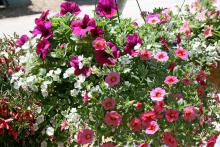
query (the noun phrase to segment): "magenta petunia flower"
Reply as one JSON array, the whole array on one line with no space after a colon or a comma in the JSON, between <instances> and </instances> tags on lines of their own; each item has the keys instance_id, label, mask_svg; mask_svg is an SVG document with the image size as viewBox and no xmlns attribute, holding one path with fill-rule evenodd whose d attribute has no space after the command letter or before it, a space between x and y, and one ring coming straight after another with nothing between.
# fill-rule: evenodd
<instances>
[{"instance_id":1,"label":"magenta petunia flower","mask_svg":"<svg viewBox=\"0 0 220 147\"><path fill-rule=\"evenodd\" d=\"M94 38L100 37L103 38L104 32L105 31L101 28L96 26L94 30L93 28L91 31L91 36Z\"/></svg>"},{"instance_id":2,"label":"magenta petunia flower","mask_svg":"<svg viewBox=\"0 0 220 147\"><path fill-rule=\"evenodd\" d=\"M164 100L164 95L165 97L166 93L165 89L158 87L154 89L150 92L150 96L153 101L160 101Z\"/></svg>"},{"instance_id":3,"label":"magenta petunia flower","mask_svg":"<svg viewBox=\"0 0 220 147\"><path fill-rule=\"evenodd\" d=\"M65 15L66 13L70 13L74 15L75 16L77 16L81 11L77 3L73 2L63 2L62 4L61 2L60 9L61 7L60 15Z\"/></svg>"},{"instance_id":4,"label":"magenta petunia flower","mask_svg":"<svg viewBox=\"0 0 220 147\"><path fill-rule=\"evenodd\" d=\"M99 0L97 6L96 11L98 15L108 18L112 18L117 12L117 8L118 9L116 4L115 1L116 0Z\"/></svg>"},{"instance_id":5,"label":"magenta petunia flower","mask_svg":"<svg viewBox=\"0 0 220 147\"><path fill-rule=\"evenodd\" d=\"M166 53L168 52L162 51L161 52L157 52L155 56L154 57L157 61L164 62L168 60L169 58L168 54Z\"/></svg>"},{"instance_id":6,"label":"magenta petunia flower","mask_svg":"<svg viewBox=\"0 0 220 147\"><path fill-rule=\"evenodd\" d=\"M189 106L185 108L183 114L183 119L186 121L190 122L196 119L197 115L197 113L194 107L193 106Z\"/></svg>"},{"instance_id":7,"label":"magenta petunia flower","mask_svg":"<svg viewBox=\"0 0 220 147\"><path fill-rule=\"evenodd\" d=\"M167 76L164 81L164 83L169 84L167 85L174 84L175 84L179 82L178 78L175 76Z\"/></svg>"},{"instance_id":8,"label":"magenta petunia flower","mask_svg":"<svg viewBox=\"0 0 220 147\"><path fill-rule=\"evenodd\" d=\"M35 24L37 25L32 32L33 35L36 36L40 34L46 39L50 38L53 34L52 35L52 31L51 29L52 23L49 21L46 22L40 19L36 19L38 20L35 20Z\"/></svg>"},{"instance_id":9,"label":"magenta petunia flower","mask_svg":"<svg viewBox=\"0 0 220 147\"><path fill-rule=\"evenodd\" d=\"M92 44L96 51L97 50L105 50L105 49L107 45L107 43L105 39L99 37L95 39L92 43Z\"/></svg>"},{"instance_id":10,"label":"magenta petunia flower","mask_svg":"<svg viewBox=\"0 0 220 147\"><path fill-rule=\"evenodd\" d=\"M151 135L155 134L159 129L159 127L156 121L150 121L152 122L148 123L147 127L146 125L146 129L145 133Z\"/></svg>"},{"instance_id":11,"label":"magenta petunia flower","mask_svg":"<svg viewBox=\"0 0 220 147\"><path fill-rule=\"evenodd\" d=\"M120 55L120 51L116 49L118 48L111 42L107 42L107 48L106 48L103 50L95 49L94 53L95 52L96 61L100 64L109 65L115 65L115 64L117 61ZM104 47L105 42L101 43ZM94 46L98 46L97 44ZM101 48L103 47L98 47ZM100 46L102 46L101 44Z\"/></svg>"},{"instance_id":12,"label":"magenta petunia flower","mask_svg":"<svg viewBox=\"0 0 220 147\"><path fill-rule=\"evenodd\" d=\"M135 33L132 35L127 35L126 42L126 47L124 49L125 54L130 54L132 56L137 56L138 54L138 52L134 49L136 45L142 45L142 40L138 34L139 33Z\"/></svg>"},{"instance_id":13,"label":"magenta petunia flower","mask_svg":"<svg viewBox=\"0 0 220 147\"><path fill-rule=\"evenodd\" d=\"M28 41L28 39L29 39L27 35L22 35L21 38L17 39L16 41L16 45L19 47L21 47L24 43Z\"/></svg>"},{"instance_id":14,"label":"magenta petunia flower","mask_svg":"<svg viewBox=\"0 0 220 147\"><path fill-rule=\"evenodd\" d=\"M151 59L152 55L152 54L149 50L145 49L141 50L139 53L141 61L142 60L147 60Z\"/></svg>"},{"instance_id":15,"label":"magenta petunia flower","mask_svg":"<svg viewBox=\"0 0 220 147\"><path fill-rule=\"evenodd\" d=\"M77 135L77 140L78 144L88 144L92 143L94 136L94 131L93 131L89 129L83 129L85 130L80 130Z\"/></svg>"},{"instance_id":16,"label":"magenta petunia flower","mask_svg":"<svg viewBox=\"0 0 220 147\"><path fill-rule=\"evenodd\" d=\"M166 118L168 122L173 122L177 120L178 120L178 118L179 112L176 110L169 109L169 111L168 109L165 115Z\"/></svg>"},{"instance_id":17,"label":"magenta petunia flower","mask_svg":"<svg viewBox=\"0 0 220 147\"><path fill-rule=\"evenodd\" d=\"M44 61L49 51L49 48L51 44L47 39L42 39L44 40L39 41L36 47L36 51L37 55L39 55L43 61Z\"/></svg>"},{"instance_id":18,"label":"magenta petunia flower","mask_svg":"<svg viewBox=\"0 0 220 147\"><path fill-rule=\"evenodd\" d=\"M46 21L49 19L47 18L49 14L50 11L48 10L44 11L43 11L40 17L36 19L35 18L35 22L39 20Z\"/></svg>"},{"instance_id":19,"label":"magenta petunia flower","mask_svg":"<svg viewBox=\"0 0 220 147\"><path fill-rule=\"evenodd\" d=\"M85 66L84 66L80 68L79 64L80 64L81 61L80 61L78 56L73 56L71 59L70 64L72 68L73 66L75 70L74 73L75 75L79 75L82 74L84 76L89 77L92 73L91 69L89 67Z\"/></svg>"},{"instance_id":20,"label":"magenta petunia flower","mask_svg":"<svg viewBox=\"0 0 220 147\"><path fill-rule=\"evenodd\" d=\"M133 131L136 132L142 130L142 123L141 119L137 118L133 118L129 124Z\"/></svg>"},{"instance_id":21,"label":"magenta petunia flower","mask_svg":"<svg viewBox=\"0 0 220 147\"><path fill-rule=\"evenodd\" d=\"M160 21L160 15L158 14L152 14L154 15L150 15L146 16L146 22L151 24L155 25L159 23L160 23L161 19Z\"/></svg>"},{"instance_id":22,"label":"magenta petunia flower","mask_svg":"<svg viewBox=\"0 0 220 147\"><path fill-rule=\"evenodd\" d=\"M146 112L142 113L140 117L143 122L143 123L145 126L150 122L156 120L156 113L153 111L144 111Z\"/></svg>"},{"instance_id":23,"label":"magenta petunia flower","mask_svg":"<svg viewBox=\"0 0 220 147\"><path fill-rule=\"evenodd\" d=\"M211 37L213 35L212 30L213 30L213 26L208 26L204 31L203 33L205 37L206 38Z\"/></svg>"},{"instance_id":24,"label":"magenta petunia flower","mask_svg":"<svg viewBox=\"0 0 220 147\"><path fill-rule=\"evenodd\" d=\"M91 18L90 20L89 15L85 15L83 19L81 20L74 20L71 22L71 26L73 34L77 36L85 36L87 32L91 31L91 30L95 29L96 25L95 20Z\"/></svg>"},{"instance_id":25,"label":"magenta petunia flower","mask_svg":"<svg viewBox=\"0 0 220 147\"><path fill-rule=\"evenodd\" d=\"M122 118L120 114L119 113L115 111L110 111L112 112L107 112L105 115L105 116L104 120L106 124L112 126L110 125L115 126L119 126L121 123Z\"/></svg>"},{"instance_id":26,"label":"magenta petunia flower","mask_svg":"<svg viewBox=\"0 0 220 147\"><path fill-rule=\"evenodd\" d=\"M102 107L106 110L114 109L114 108L116 104L116 103L115 99L110 98L106 98L102 103L102 105L101 103Z\"/></svg>"},{"instance_id":27,"label":"magenta petunia flower","mask_svg":"<svg viewBox=\"0 0 220 147\"><path fill-rule=\"evenodd\" d=\"M112 72L110 73L109 73L105 79L105 82L110 86L108 87L113 87L119 84L120 80L120 74L116 72Z\"/></svg>"},{"instance_id":28,"label":"magenta petunia flower","mask_svg":"<svg viewBox=\"0 0 220 147\"><path fill-rule=\"evenodd\" d=\"M189 52L181 47L178 47L175 52L175 55L180 58L184 60L188 58L189 54Z\"/></svg>"}]
</instances>

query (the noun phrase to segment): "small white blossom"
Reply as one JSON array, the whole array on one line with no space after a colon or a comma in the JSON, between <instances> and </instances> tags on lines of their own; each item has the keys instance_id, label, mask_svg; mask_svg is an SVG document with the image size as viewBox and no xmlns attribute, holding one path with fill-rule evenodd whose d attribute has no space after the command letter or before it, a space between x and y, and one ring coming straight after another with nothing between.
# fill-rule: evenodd
<instances>
[{"instance_id":1,"label":"small white blossom","mask_svg":"<svg viewBox=\"0 0 220 147\"><path fill-rule=\"evenodd\" d=\"M79 94L79 90L74 89L70 91L70 95L73 97L75 97Z\"/></svg>"},{"instance_id":2,"label":"small white blossom","mask_svg":"<svg viewBox=\"0 0 220 147\"><path fill-rule=\"evenodd\" d=\"M54 128L52 127L48 127L46 130L46 134L49 136L53 136L54 134Z\"/></svg>"}]
</instances>

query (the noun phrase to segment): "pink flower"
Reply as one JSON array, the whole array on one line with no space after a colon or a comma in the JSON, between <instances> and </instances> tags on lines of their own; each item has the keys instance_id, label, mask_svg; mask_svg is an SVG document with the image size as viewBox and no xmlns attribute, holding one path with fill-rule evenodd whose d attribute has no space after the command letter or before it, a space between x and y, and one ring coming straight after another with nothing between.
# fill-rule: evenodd
<instances>
[{"instance_id":1,"label":"pink flower","mask_svg":"<svg viewBox=\"0 0 220 147\"><path fill-rule=\"evenodd\" d=\"M164 83L169 84L167 85L174 84L175 84L180 81L178 79L176 76L167 76L165 79Z\"/></svg>"},{"instance_id":2,"label":"pink flower","mask_svg":"<svg viewBox=\"0 0 220 147\"><path fill-rule=\"evenodd\" d=\"M202 12L197 15L196 18L197 20L204 21L206 18L206 13L207 11L206 10Z\"/></svg>"},{"instance_id":3,"label":"pink flower","mask_svg":"<svg viewBox=\"0 0 220 147\"><path fill-rule=\"evenodd\" d=\"M150 96L153 101L160 101L164 100L164 96L166 95L166 91L162 88L158 87L154 89L150 92Z\"/></svg>"},{"instance_id":4,"label":"pink flower","mask_svg":"<svg viewBox=\"0 0 220 147\"><path fill-rule=\"evenodd\" d=\"M147 60L151 59L152 55L152 54L149 50L145 49L144 49L139 52L140 56L140 59L143 60Z\"/></svg>"},{"instance_id":5,"label":"pink flower","mask_svg":"<svg viewBox=\"0 0 220 147\"><path fill-rule=\"evenodd\" d=\"M105 79L105 82L111 87L113 87L119 84L120 80L120 74L116 72L113 72L109 73Z\"/></svg>"},{"instance_id":6,"label":"pink flower","mask_svg":"<svg viewBox=\"0 0 220 147\"><path fill-rule=\"evenodd\" d=\"M160 19L160 15L158 14L154 14L152 15L148 15L146 18L146 22L151 24L156 25L158 22L159 24L161 20Z\"/></svg>"},{"instance_id":7,"label":"pink flower","mask_svg":"<svg viewBox=\"0 0 220 147\"><path fill-rule=\"evenodd\" d=\"M142 123L141 119L137 118L133 118L130 123L130 126L134 132L140 131L142 128Z\"/></svg>"},{"instance_id":8,"label":"pink flower","mask_svg":"<svg viewBox=\"0 0 220 147\"><path fill-rule=\"evenodd\" d=\"M87 103L88 102L90 98L87 91L84 91L83 95L82 93L82 99L84 103Z\"/></svg>"},{"instance_id":9,"label":"pink flower","mask_svg":"<svg viewBox=\"0 0 220 147\"><path fill-rule=\"evenodd\" d=\"M138 33L135 33L131 35L129 34L127 35L126 40L126 45L124 49L125 54L130 54L132 56L137 56L138 54L139 53L135 50L135 46L140 45L142 45L142 40L139 35Z\"/></svg>"},{"instance_id":10,"label":"pink flower","mask_svg":"<svg viewBox=\"0 0 220 147\"><path fill-rule=\"evenodd\" d=\"M98 50L104 50L105 49L107 44L105 40L105 39L99 37L95 39L92 44L95 49Z\"/></svg>"},{"instance_id":11,"label":"pink flower","mask_svg":"<svg viewBox=\"0 0 220 147\"><path fill-rule=\"evenodd\" d=\"M180 58L184 60L188 58L189 54L187 50L183 49L182 47L178 47L175 52L175 55Z\"/></svg>"},{"instance_id":12,"label":"pink flower","mask_svg":"<svg viewBox=\"0 0 220 147\"><path fill-rule=\"evenodd\" d=\"M186 20L183 25L180 29L181 34L182 33L185 33L186 36L190 36L191 32L191 29L189 27L189 20Z\"/></svg>"},{"instance_id":13,"label":"pink flower","mask_svg":"<svg viewBox=\"0 0 220 147\"><path fill-rule=\"evenodd\" d=\"M162 52L157 52L155 56L154 57L157 61L164 62L168 60L169 58L168 54L166 53L168 52L160 51Z\"/></svg>"},{"instance_id":14,"label":"pink flower","mask_svg":"<svg viewBox=\"0 0 220 147\"><path fill-rule=\"evenodd\" d=\"M81 11L78 5L79 4L77 4L74 2L63 2L62 4L61 2L60 9L61 7L60 15L65 15L66 13L70 13L74 15L75 16L77 16Z\"/></svg>"},{"instance_id":15,"label":"pink flower","mask_svg":"<svg viewBox=\"0 0 220 147\"><path fill-rule=\"evenodd\" d=\"M102 103L102 107L106 110L114 109L114 108L116 104L116 103L115 99L110 98L106 98Z\"/></svg>"},{"instance_id":16,"label":"pink flower","mask_svg":"<svg viewBox=\"0 0 220 147\"><path fill-rule=\"evenodd\" d=\"M96 11L98 15L108 18L112 18L117 12L117 8L118 9L116 4L115 1L116 0L99 0L97 6Z\"/></svg>"},{"instance_id":17,"label":"pink flower","mask_svg":"<svg viewBox=\"0 0 220 147\"><path fill-rule=\"evenodd\" d=\"M194 107L193 106L189 106L185 108L183 114L183 119L186 121L190 122L196 119L197 115L197 113Z\"/></svg>"},{"instance_id":18,"label":"pink flower","mask_svg":"<svg viewBox=\"0 0 220 147\"><path fill-rule=\"evenodd\" d=\"M152 135L156 133L159 129L159 127L156 121L151 121L147 126L145 133L148 134Z\"/></svg>"},{"instance_id":19,"label":"pink flower","mask_svg":"<svg viewBox=\"0 0 220 147\"><path fill-rule=\"evenodd\" d=\"M49 41L45 39L44 39L40 41L39 41L36 47L36 51L37 55L39 55L42 60L43 61L44 61L49 51L49 49L50 45L51 45Z\"/></svg>"},{"instance_id":20,"label":"pink flower","mask_svg":"<svg viewBox=\"0 0 220 147\"><path fill-rule=\"evenodd\" d=\"M71 23L71 28L74 35L79 36L85 36L87 32L91 31L91 30L95 29L96 25L95 20L91 18L91 20L88 15L87 16L86 14L82 20L73 20Z\"/></svg>"},{"instance_id":21,"label":"pink flower","mask_svg":"<svg viewBox=\"0 0 220 147\"><path fill-rule=\"evenodd\" d=\"M137 102L136 104L133 105L137 108L135 109L142 109L143 105L141 102Z\"/></svg>"},{"instance_id":22,"label":"pink flower","mask_svg":"<svg viewBox=\"0 0 220 147\"><path fill-rule=\"evenodd\" d=\"M174 137L173 134L169 132L164 132L166 133L163 133L162 137L163 135L163 141L167 146L172 147L177 147L178 145L178 143Z\"/></svg>"},{"instance_id":23,"label":"pink flower","mask_svg":"<svg viewBox=\"0 0 220 147\"><path fill-rule=\"evenodd\" d=\"M173 122L177 120L178 120L178 118L179 112L176 110L169 109L169 111L168 109L165 115L166 118L168 122Z\"/></svg>"},{"instance_id":24,"label":"pink flower","mask_svg":"<svg viewBox=\"0 0 220 147\"><path fill-rule=\"evenodd\" d=\"M153 111L147 111L143 113L142 113L140 117L143 122L144 125L146 125L150 122L155 120L156 118L156 113Z\"/></svg>"},{"instance_id":25,"label":"pink flower","mask_svg":"<svg viewBox=\"0 0 220 147\"><path fill-rule=\"evenodd\" d=\"M85 130L80 130L77 135L77 140L78 144L88 144L92 143L94 136L94 132L92 130L88 129L83 129Z\"/></svg>"},{"instance_id":26,"label":"pink flower","mask_svg":"<svg viewBox=\"0 0 220 147\"><path fill-rule=\"evenodd\" d=\"M24 43L28 41L28 39L29 39L27 35L22 35L21 38L20 37L17 41L16 39L16 45L19 47L21 47Z\"/></svg>"},{"instance_id":27,"label":"pink flower","mask_svg":"<svg viewBox=\"0 0 220 147\"><path fill-rule=\"evenodd\" d=\"M114 144L107 142L109 143L105 143L100 146L101 147L115 147L115 145L112 145Z\"/></svg>"},{"instance_id":28,"label":"pink flower","mask_svg":"<svg viewBox=\"0 0 220 147\"><path fill-rule=\"evenodd\" d=\"M171 18L171 16L169 14L170 10L168 9L164 9L162 12L162 16L163 16L165 21L169 21Z\"/></svg>"},{"instance_id":29,"label":"pink flower","mask_svg":"<svg viewBox=\"0 0 220 147\"><path fill-rule=\"evenodd\" d=\"M205 37L205 38L210 37L214 34L212 33L213 27L212 26L208 26L204 31L203 33Z\"/></svg>"},{"instance_id":30,"label":"pink flower","mask_svg":"<svg viewBox=\"0 0 220 147\"><path fill-rule=\"evenodd\" d=\"M61 124L61 131L65 130L69 128L69 124L67 120L63 120L65 121Z\"/></svg>"},{"instance_id":31,"label":"pink flower","mask_svg":"<svg viewBox=\"0 0 220 147\"><path fill-rule=\"evenodd\" d=\"M36 19L35 22L36 26L32 32L33 35L36 36L39 34L46 39L50 38L53 34L52 29L51 31L52 23L53 22L47 21L47 22L41 19Z\"/></svg>"},{"instance_id":32,"label":"pink flower","mask_svg":"<svg viewBox=\"0 0 220 147\"><path fill-rule=\"evenodd\" d=\"M156 104L154 106L154 110L156 113L160 113L164 111L165 109L164 105L165 105L164 101L156 101Z\"/></svg>"},{"instance_id":33,"label":"pink flower","mask_svg":"<svg viewBox=\"0 0 220 147\"><path fill-rule=\"evenodd\" d=\"M119 126L121 123L122 118L120 114L119 113L115 111L110 111L112 112L107 112L105 115L105 116L104 120L106 124L112 126L110 125L115 126Z\"/></svg>"}]
</instances>

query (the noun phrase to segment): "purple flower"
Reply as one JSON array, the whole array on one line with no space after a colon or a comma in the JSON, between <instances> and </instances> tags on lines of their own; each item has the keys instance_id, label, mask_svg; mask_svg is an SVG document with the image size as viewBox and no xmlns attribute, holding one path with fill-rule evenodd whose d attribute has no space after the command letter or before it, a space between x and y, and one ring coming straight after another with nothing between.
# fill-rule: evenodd
<instances>
[{"instance_id":1,"label":"purple flower","mask_svg":"<svg viewBox=\"0 0 220 147\"><path fill-rule=\"evenodd\" d=\"M20 39L16 40L16 44L19 48L20 47L27 41L29 40L27 39L29 39L27 35L22 35Z\"/></svg>"},{"instance_id":2,"label":"purple flower","mask_svg":"<svg viewBox=\"0 0 220 147\"><path fill-rule=\"evenodd\" d=\"M91 18L91 20L88 15L85 15L83 19L81 20L76 20L72 21L71 26L73 34L75 34L77 36L85 36L85 35L87 32L93 30L91 29L95 29L96 25L95 20Z\"/></svg>"},{"instance_id":3,"label":"purple flower","mask_svg":"<svg viewBox=\"0 0 220 147\"><path fill-rule=\"evenodd\" d=\"M142 45L142 40L138 34L139 33L135 33L132 35L127 35L126 42L126 48L125 46L124 51L126 54L131 54L129 55L134 56L138 55L138 52L134 50L135 46L139 44Z\"/></svg>"},{"instance_id":4,"label":"purple flower","mask_svg":"<svg viewBox=\"0 0 220 147\"><path fill-rule=\"evenodd\" d=\"M39 41L36 47L36 50L37 56L38 54L41 58L43 62L44 61L49 51L49 48L51 44L50 43L47 39L42 39L44 40Z\"/></svg>"},{"instance_id":5,"label":"purple flower","mask_svg":"<svg viewBox=\"0 0 220 147\"><path fill-rule=\"evenodd\" d=\"M78 75L82 74L84 76L89 77L91 74L92 73L90 68L85 66L84 66L80 68L79 64L80 64L81 61L80 60L78 56L73 56L71 59L70 63L71 67L74 67L75 71L74 70L74 74L78 76Z\"/></svg>"},{"instance_id":6,"label":"purple flower","mask_svg":"<svg viewBox=\"0 0 220 147\"><path fill-rule=\"evenodd\" d=\"M117 8L118 9L116 4L115 1L116 0L99 0L97 6L96 11L98 15L108 18L112 18L117 12Z\"/></svg>"},{"instance_id":7,"label":"purple flower","mask_svg":"<svg viewBox=\"0 0 220 147\"><path fill-rule=\"evenodd\" d=\"M107 42L107 44L108 48L103 50L95 50L96 61L100 64L111 65L115 65L116 62L120 55L120 51L116 49L118 48L111 42Z\"/></svg>"},{"instance_id":8,"label":"purple flower","mask_svg":"<svg viewBox=\"0 0 220 147\"><path fill-rule=\"evenodd\" d=\"M104 30L103 29L99 27L95 27L95 29L92 29L91 32L92 37L96 38L99 37L103 37L104 33Z\"/></svg>"},{"instance_id":9,"label":"purple flower","mask_svg":"<svg viewBox=\"0 0 220 147\"><path fill-rule=\"evenodd\" d=\"M75 16L77 16L81 11L78 5L79 4L77 4L74 2L63 2L60 6L61 9L60 14L60 15L64 15L69 12L70 13L74 15Z\"/></svg>"},{"instance_id":10,"label":"purple flower","mask_svg":"<svg viewBox=\"0 0 220 147\"><path fill-rule=\"evenodd\" d=\"M36 26L37 25L32 32L33 35L36 36L39 34L41 34L43 38L44 37L46 39L50 38L52 36L52 32L51 28L52 24L50 21L46 22L44 22L44 21L40 19L36 19L35 22Z\"/></svg>"},{"instance_id":11,"label":"purple flower","mask_svg":"<svg viewBox=\"0 0 220 147\"><path fill-rule=\"evenodd\" d=\"M36 19L35 18L35 22L39 20L45 21L49 19L47 18L49 14L49 10L46 11L43 11L40 17Z\"/></svg>"}]
</instances>

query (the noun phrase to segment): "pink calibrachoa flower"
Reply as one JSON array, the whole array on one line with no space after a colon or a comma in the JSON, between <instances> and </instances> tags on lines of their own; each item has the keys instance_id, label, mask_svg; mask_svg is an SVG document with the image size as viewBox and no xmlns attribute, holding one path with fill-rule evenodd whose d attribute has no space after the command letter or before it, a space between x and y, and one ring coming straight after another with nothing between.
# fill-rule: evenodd
<instances>
[{"instance_id":1,"label":"pink calibrachoa flower","mask_svg":"<svg viewBox=\"0 0 220 147\"><path fill-rule=\"evenodd\" d=\"M167 146L172 147L177 147L178 146L178 142L177 141L174 137L172 133L168 132L164 132L162 135L163 137L163 141Z\"/></svg>"},{"instance_id":2,"label":"pink calibrachoa flower","mask_svg":"<svg viewBox=\"0 0 220 147\"><path fill-rule=\"evenodd\" d=\"M186 36L190 36L191 32L191 30L189 26L189 20L186 20L183 25L180 29L180 32L185 34Z\"/></svg>"},{"instance_id":3,"label":"pink calibrachoa flower","mask_svg":"<svg viewBox=\"0 0 220 147\"><path fill-rule=\"evenodd\" d=\"M85 130L80 130L77 135L77 140L78 144L88 144L92 143L94 136L94 131L93 131L89 129L83 129Z\"/></svg>"},{"instance_id":4,"label":"pink calibrachoa flower","mask_svg":"<svg viewBox=\"0 0 220 147\"><path fill-rule=\"evenodd\" d=\"M190 122L196 119L197 115L197 113L194 107L193 106L189 106L185 108L183 114L183 119L186 121Z\"/></svg>"},{"instance_id":5,"label":"pink calibrachoa flower","mask_svg":"<svg viewBox=\"0 0 220 147\"><path fill-rule=\"evenodd\" d=\"M213 26L208 26L204 31L203 33L205 37L206 38L211 37L213 35L212 30L213 30Z\"/></svg>"},{"instance_id":6,"label":"pink calibrachoa flower","mask_svg":"<svg viewBox=\"0 0 220 147\"><path fill-rule=\"evenodd\" d=\"M207 18L206 17L207 10L206 10L202 12L197 15L196 18L198 20L203 21Z\"/></svg>"},{"instance_id":7,"label":"pink calibrachoa flower","mask_svg":"<svg viewBox=\"0 0 220 147\"><path fill-rule=\"evenodd\" d=\"M110 125L115 126L119 126L121 123L122 118L120 114L119 113L115 111L110 111L112 112L107 112L105 115L105 116L104 120L106 124L112 126Z\"/></svg>"},{"instance_id":8,"label":"pink calibrachoa flower","mask_svg":"<svg viewBox=\"0 0 220 147\"><path fill-rule=\"evenodd\" d=\"M169 84L167 85L174 84L175 84L179 82L178 78L175 76L167 76L164 81L164 83Z\"/></svg>"},{"instance_id":9,"label":"pink calibrachoa flower","mask_svg":"<svg viewBox=\"0 0 220 147\"><path fill-rule=\"evenodd\" d=\"M116 4L115 1L116 0L99 0L97 6L96 11L98 15L108 18L112 18L117 12L117 8L118 9Z\"/></svg>"},{"instance_id":10,"label":"pink calibrachoa flower","mask_svg":"<svg viewBox=\"0 0 220 147\"><path fill-rule=\"evenodd\" d=\"M113 87L119 84L120 80L120 74L117 72L113 72L109 73L105 79L105 82L111 87Z\"/></svg>"},{"instance_id":11,"label":"pink calibrachoa flower","mask_svg":"<svg viewBox=\"0 0 220 147\"><path fill-rule=\"evenodd\" d=\"M141 61L142 60L147 60L151 59L152 55L152 54L149 50L145 49L141 50L139 53Z\"/></svg>"},{"instance_id":12,"label":"pink calibrachoa flower","mask_svg":"<svg viewBox=\"0 0 220 147\"><path fill-rule=\"evenodd\" d=\"M92 44L96 51L97 50L104 50L106 48L107 44L106 40L100 37L96 38L92 43Z\"/></svg>"},{"instance_id":13,"label":"pink calibrachoa flower","mask_svg":"<svg viewBox=\"0 0 220 147\"><path fill-rule=\"evenodd\" d=\"M134 117L136 118L133 118L129 124L133 131L136 132L142 130L142 123L141 119Z\"/></svg>"},{"instance_id":14,"label":"pink calibrachoa flower","mask_svg":"<svg viewBox=\"0 0 220 147\"><path fill-rule=\"evenodd\" d=\"M167 109L165 116L168 122L173 122L177 120L178 120L178 118L179 112L176 110L169 109L168 111Z\"/></svg>"},{"instance_id":15,"label":"pink calibrachoa flower","mask_svg":"<svg viewBox=\"0 0 220 147\"><path fill-rule=\"evenodd\" d=\"M69 128L69 122L66 120L65 119L61 125L61 131L65 130Z\"/></svg>"},{"instance_id":16,"label":"pink calibrachoa flower","mask_svg":"<svg viewBox=\"0 0 220 147\"><path fill-rule=\"evenodd\" d=\"M130 54L132 56L136 56L139 54L137 53L139 52L135 51L135 46L140 45L142 45L142 40L139 35L138 33L134 33L133 35L128 34L126 38L126 45L124 49L125 54Z\"/></svg>"},{"instance_id":17,"label":"pink calibrachoa flower","mask_svg":"<svg viewBox=\"0 0 220 147\"><path fill-rule=\"evenodd\" d=\"M77 16L81 11L77 3L73 2L63 2L62 4L61 2L60 9L61 7L60 15L65 15L66 13L70 13L74 15L75 16Z\"/></svg>"},{"instance_id":18,"label":"pink calibrachoa flower","mask_svg":"<svg viewBox=\"0 0 220 147\"><path fill-rule=\"evenodd\" d=\"M159 23L160 23L161 19L160 21L160 15L158 14L152 14L154 15L150 15L146 16L146 22L151 24L155 25Z\"/></svg>"},{"instance_id":19,"label":"pink calibrachoa flower","mask_svg":"<svg viewBox=\"0 0 220 147\"><path fill-rule=\"evenodd\" d=\"M158 87L154 89L150 92L150 96L153 101L163 101L164 99L164 95L165 97L166 93L165 89Z\"/></svg>"},{"instance_id":20,"label":"pink calibrachoa flower","mask_svg":"<svg viewBox=\"0 0 220 147\"><path fill-rule=\"evenodd\" d=\"M95 20L91 18L91 20L88 15L85 15L82 20L73 20L71 23L71 28L74 35L79 36L85 36L87 32L91 31L91 30L95 29L96 25L96 24Z\"/></svg>"},{"instance_id":21,"label":"pink calibrachoa flower","mask_svg":"<svg viewBox=\"0 0 220 147\"><path fill-rule=\"evenodd\" d=\"M35 22L36 26L32 32L33 35L36 36L39 34L46 39L50 38L53 34L52 29L51 31L52 23L53 22L47 21L45 22L44 20L40 19L36 19Z\"/></svg>"},{"instance_id":22,"label":"pink calibrachoa flower","mask_svg":"<svg viewBox=\"0 0 220 147\"><path fill-rule=\"evenodd\" d=\"M144 111L146 112L142 113L140 117L143 122L143 123L145 126L150 122L156 120L156 113L153 111Z\"/></svg>"},{"instance_id":23,"label":"pink calibrachoa flower","mask_svg":"<svg viewBox=\"0 0 220 147\"><path fill-rule=\"evenodd\" d=\"M36 51L37 55L39 55L42 60L44 61L49 51L49 48L51 44L50 43L47 39L42 39L44 40L39 41L36 47Z\"/></svg>"},{"instance_id":24,"label":"pink calibrachoa flower","mask_svg":"<svg viewBox=\"0 0 220 147\"><path fill-rule=\"evenodd\" d=\"M115 145L111 143L107 142L109 143L105 143L100 146L101 147L115 147Z\"/></svg>"},{"instance_id":25,"label":"pink calibrachoa flower","mask_svg":"<svg viewBox=\"0 0 220 147\"><path fill-rule=\"evenodd\" d=\"M176 56L184 60L188 58L189 54L189 52L181 47L178 47L175 52L175 56Z\"/></svg>"},{"instance_id":26,"label":"pink calibrachoa flower","mask_svg":"<svg viewBox=\"0 0 220 147\"><path fill-rule=\"evenodd\" d=\"M17 41L16 39L16 44L19 48L20 47L23 45L25 45L23 44L29 40L27 39L29 39L27 35L22 35L21 38L20 37Z\"/></svg>"},{"instance_id":27,"label":"pink calibrachoa flower","mask_svg":"<svg viewBox=\"0 0 220 147\"><path fill-rule=\"evenodd\" d=\"M161 52L157 52L155 56L154 57L157 61L164 62L168 60L169 58L168 54L166 53L168 52L162 51Z\"/></svg>"},{"instance_id":28,"label":"pink calibrachoa flower","mask_svg":"<svg viewBox=\"0 0 220 147\"><path fill-rule=\"evenodd\" d=\"M105 98L103 102L102 103L102 107L106 110L114 109L114 108L116 104L116 103L115 99L109 98Z\"/></svg>"},{"instance_id":29,"label":"pink calibrachoa flower","mask_svg":"<svg viewBox=\"0 0 220 147\"><path fill-rule=\"evenodd\" d=\"M159 127L156 121L151 121L151 122L147 124L149 125L147 125L145 133L151 135L155 134L159 129Z\"/></svg>"}]
</instances>

